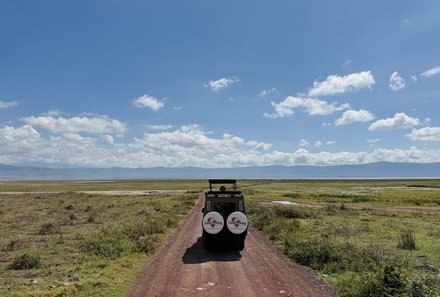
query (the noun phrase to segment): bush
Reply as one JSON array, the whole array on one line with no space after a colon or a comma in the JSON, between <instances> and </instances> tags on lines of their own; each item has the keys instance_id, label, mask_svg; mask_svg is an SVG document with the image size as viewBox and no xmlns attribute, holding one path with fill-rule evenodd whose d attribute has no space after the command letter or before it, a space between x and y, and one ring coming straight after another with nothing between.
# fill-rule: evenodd
<instances>
[{"instance_id":1,"label":"bush","mask_svg":"<svg viewBox=\"0 0 440 297\"><path fill-rule=\"evenodd\" d=\"M115 259L132 252L142 252L149 253L155 250L159 241L158 236L166 232L168 220L157 220L153 219L148 222L139 222L119 227L103 229L98 233L88 237L81 242L80 246L82 251L87 253L106 258Z\"/></svg>"},{"instance_id":2,"label":"bush","mask_svg":"<svg viewBox=\"0 0 440 297\"><path fill-rule=\"evenodd\" d=\"M376 269L375 273L370 278L363 288L360 296L371 297L395 297L406 296L406 281L402 271L397 262L387 262L383 267Z\"/></svg>"},{"instance_id":3,"label":"bush","mask_svg":"<svg viewBox=\"0 0 440 297\"><path fill-rule=\"evenodd\" d=\"M35 256L32 256L28 254L23 254L18 257L14 259L14 261L10 264L8 268L12 270L23 270L28 269L39 268L40 266L40 258Z\"/></svg>"},{"instance_id":4,"label":"bush","mask_svg":"<svg viewBox=\"0 0 440 297\"><path fill-rule=\"evenodd\" d=\"M82 251L87 253L106 258L115 259L127 253L133 249L133 245L124 233L119 230L115 229L103 229L98 233L88 237L82 241L80 247Z\"/></svg>"},{"instance_id":5,"label":"bush","mask_svg":"<svg viewBox=\"0 0 440 297\"><path fill-rule=\"evenodd\" d=\"M398 246L399 248L407 250L415 250L416 248L416 242L415 235L410 231L406 231L401 234L399 239Z\"/></svg>"}]
</instances>

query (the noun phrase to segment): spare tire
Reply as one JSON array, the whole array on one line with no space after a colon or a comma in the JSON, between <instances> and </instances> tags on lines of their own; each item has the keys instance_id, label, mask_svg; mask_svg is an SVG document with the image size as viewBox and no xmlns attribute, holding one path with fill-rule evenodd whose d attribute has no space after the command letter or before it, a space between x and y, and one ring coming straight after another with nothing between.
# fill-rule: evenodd
<instances>
[{"instance_id":1,"label":"spare tire","mask_svg":"<svg viewBox=\"0 0 440 297\"><path fill-rule=\"evenodd\" d=\"M213 211L211 211L204 216L202 224L203 228L207 233L212 234L216 234L220 232L223 228L224 224L224 220L220 213Z\"/></svg>"},{"instance_id":2,"label":"spare tire","mask_svg":"<svg viewBox=\"0 0 440 297\"><path fill-rule=\"evenodd\" d=\"M239 211L235 211L228 216L227 221L227 227L229 231L235 234L240 234L247 230L248 224L248 220L245 214Z\"/></svg>"}]
</instances>

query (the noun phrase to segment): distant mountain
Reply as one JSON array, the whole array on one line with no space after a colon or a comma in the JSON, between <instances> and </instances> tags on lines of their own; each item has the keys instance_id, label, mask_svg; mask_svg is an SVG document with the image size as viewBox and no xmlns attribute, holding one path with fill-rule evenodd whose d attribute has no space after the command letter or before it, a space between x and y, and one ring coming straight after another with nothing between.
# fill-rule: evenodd
<instances>
[{"instance_id":1,"label":"distant mountain","mask_svg":"<svg viewBox=\"0 0 440 297\"><path fill-rule=\"evenodd\" d=\"M188 167L170 168L166 167L144 168L52 168L28 166L15 166L0 164L0 181L15 180L88 180L111 179L180 179L229 177L234 178L279 178L306 179L323 178L327 179L360 178L440 178L440 163L400 163L378 162L374 163L351 165L319 166L254 166L231 168L208 168Z\"/></svg>"}]
</instances>

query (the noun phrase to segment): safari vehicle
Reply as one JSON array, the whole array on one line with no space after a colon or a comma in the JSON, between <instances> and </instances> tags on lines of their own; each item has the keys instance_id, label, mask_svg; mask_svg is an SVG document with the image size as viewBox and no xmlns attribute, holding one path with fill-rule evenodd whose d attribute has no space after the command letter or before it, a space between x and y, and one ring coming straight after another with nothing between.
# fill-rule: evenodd
<instances>
[{"instance_id":1,"label":"safari vehicle","mask_svg":"<svg viewBox=\"0 0 440 297\"><path fill-rule=\"evenodd\" d=\"M205 192L205 199L203 211L203 221L202 219L204 245L205 249L210 249L216 246L230 245L243 251L248 227L248 220L246 216L245 209L244 199L243 195L236 185L236 180L232 179L209 179L209 190ZM222 185L215 189L214 185Z\"/></svg>"}]
</instances>

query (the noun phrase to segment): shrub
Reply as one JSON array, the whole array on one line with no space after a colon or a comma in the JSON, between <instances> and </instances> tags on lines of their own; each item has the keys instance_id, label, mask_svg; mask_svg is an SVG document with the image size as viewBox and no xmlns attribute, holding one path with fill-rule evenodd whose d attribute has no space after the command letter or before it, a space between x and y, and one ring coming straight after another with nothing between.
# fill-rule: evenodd
<instances>
[{"instance_id":1,"label":"shrub","mask_svg":"<svg viewBox=\"0 0 440 297\"><path fill-rule=\"evenodd\" d=\"M125 234L119 230L115 229L103 229L103 230L86 238L81 242L80 247L82 251L87 253L106 258L115 259L127 253L133 249L133 244Z\"/></svg>"},{"instance_id":2,"label":"shrub","mask_svg":"<svg viewBox=\"0 0 440 297\"><path fill-rule=\"evenodd\" d=\"M84 239L80 245L82 251L87 253L106 258L115 259L132 252L144 252L149 253L155 250L159 241L158 238L159 235L165 233L168 221L164 220L156 220L154 219L148 222L140 222L120 227L103 229L99 232Z\"/></svg>"},{"instance_id":3,"label":"shrub","mask_svg":"<svg viewBox=\"0 0 440 297\"><path fill-rule=\"evenodd\" d=\"M416 248L416 242L415 235L410 231L406 231L402 233L401 233L398 244L398 247L402 249L411 250L415 250Z\"/></svg>"},{"instance_id":4,"label":"shrub","mask_svg":"<svg viewBox=\"0 0 440 297\"><path fill-rule=\"evenodd\" d=\"M14 259L14 261L10 264L8 268L12 270L23 270L28 269L39 268L40 266L40 261L39 257L28 255L30 254L23 254L18 257Z\"/></svg>"}]
</instances>

